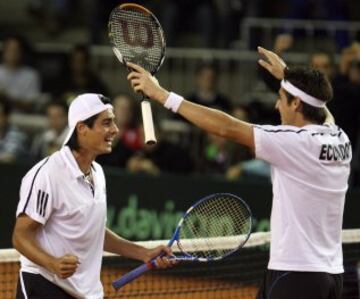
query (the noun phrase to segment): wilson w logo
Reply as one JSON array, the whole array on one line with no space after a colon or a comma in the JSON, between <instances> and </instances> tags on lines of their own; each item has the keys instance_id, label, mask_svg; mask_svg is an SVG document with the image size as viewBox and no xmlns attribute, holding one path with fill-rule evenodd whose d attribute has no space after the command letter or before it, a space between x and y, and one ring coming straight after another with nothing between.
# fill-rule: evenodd
<instances>
[{"instance_id":1,"label":"wilson w logo","mask_svg":"<svg viewBox=\"0 0 360 299\"><path fill-rule=\"evenodd\" d=\"M41 190L39 190L37 196L37 200L36 209L37 213L41 215L43 217L45 217L49 194Z\"/></svg>"},{"instance_id":2,"label":"wilson w logo","mask_svg":"<svg viewBox=\"0 0 360 299\"><path fill-rule=\"evenodd\" d=\"M140 23L128 23L128 22L124 20L120 20L121 28L122 26L123 37L125 41L128 45L133 47L140 46L144 48L150 48L154 46L154 42L152 29L150 24L144 22Z\"/></svg>"}]
</instances>

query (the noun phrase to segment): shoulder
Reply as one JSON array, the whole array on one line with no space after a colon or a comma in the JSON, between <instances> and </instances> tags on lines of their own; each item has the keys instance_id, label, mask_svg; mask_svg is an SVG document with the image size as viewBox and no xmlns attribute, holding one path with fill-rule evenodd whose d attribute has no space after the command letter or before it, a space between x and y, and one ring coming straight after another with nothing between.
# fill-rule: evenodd
<instances>
[{"instance_id":1,"label":"shoulder","mask_svg":"<svg viewBox=\"0 0 360 299\"><path fill-rule=\"evenodd\" d=\"M49 157L46 157L34 165L25 175L22 180L22 184L32 183L36 180L35 179L39 180L46 178L48 173Z\"/></svg>"},{"instance_id":2,"label":"shoulder","mask_svg":"<svg viewBox=\"0 0 360 299\"><path fill-rule=\"evenodd\" d=\"M57 170L61 168L58 162L59 152L55 152L55 153L49 156L48 156L41 160L37 163L27 172L22 181L23 183L36 180L39 181L43 180L46 181L50 178L52 173L56 173Z\"/></svg>"},{"instance_id":3,"label":"shoulder","mask_svg":"<svg viewBox=\"0 0 360 299\"><path fill-rule=\"evenodd\" d=\"M285 125L253 125L253 127L255 131L258 130L262 132L264 132L282 135L282 134L289 135L305 133L309 133L309 130L302 128L293 126Z\"/></svg>"}]
</instances>

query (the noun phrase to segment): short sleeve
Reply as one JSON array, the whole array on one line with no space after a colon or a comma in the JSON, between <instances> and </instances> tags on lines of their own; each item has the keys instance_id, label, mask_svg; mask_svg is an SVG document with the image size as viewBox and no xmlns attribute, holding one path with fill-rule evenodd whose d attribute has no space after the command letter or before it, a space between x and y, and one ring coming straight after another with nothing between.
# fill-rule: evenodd
<instances>
[{"instance_id":1,"label":"short sleeve","mask_svg":"<svg viewBox=\"0 0 360 299\"><path fill-rule=\"evenodd\" d=\"M299 146L301 146L301 140L303 129L291 126L273 126L268 125L264 126L254 126L255 153L256 157L268 162L272 165L280 167L283 166L288 166L294 162L296 163L297 156L295 152L299 152Z\"/></svg>"},{"instance_id":2,"label":"short sleeve","mask_svg":"<svg viewBox=\"0 0 360 299\"><path fill-rule=\"evenodd\" d=\"M45 224L49 218L51 214L53 206L52 189L51 191L50 181L46 173L46 167L44 167L45 162L44 164L38 167L34 167L23 179L21 184L20 193L20 200L17 209L16 214L17 218L21 213L24 213L34 220L42 224Z\"/></svg>"}]
</instances>

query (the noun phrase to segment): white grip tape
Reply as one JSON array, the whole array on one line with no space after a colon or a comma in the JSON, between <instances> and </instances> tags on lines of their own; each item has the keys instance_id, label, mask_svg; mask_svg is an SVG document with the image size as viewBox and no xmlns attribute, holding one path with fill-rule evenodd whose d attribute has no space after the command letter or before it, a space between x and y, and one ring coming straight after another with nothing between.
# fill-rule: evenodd
<instances>
[{"instance_id":1,"label":"white grip tape","mask_svg":"<svg viewBox=\"0 0 360 299\"><path fill-rule=\"evenodd\" d=\"M152 115L151 106L149 102L145 100L141 103L142 112L143 124L144 128L145 142L147 144L152 144L157 142L155 134L153 119Z\"/></svg>"},{"instance_id":2,"label":"white grip tape","mask_svg":"<svg viewBox=\"0 0 360 299\"><path fill-rule=\"evenodd\" d=\"M172 92L171 91L164 105L164 107L170 110L175 113L177 113L178 110L182 102L183 102L184 98L177 94Z\"/></svg>"}]
</instances>

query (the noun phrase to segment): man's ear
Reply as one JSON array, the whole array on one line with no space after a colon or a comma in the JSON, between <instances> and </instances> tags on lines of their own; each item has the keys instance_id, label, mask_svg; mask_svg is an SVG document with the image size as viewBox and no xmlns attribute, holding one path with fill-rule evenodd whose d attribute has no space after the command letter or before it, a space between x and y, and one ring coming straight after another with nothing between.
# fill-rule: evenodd
<instances>
[{"instance_id":1,"label":"man's ear","mask_svg":"<svg viewBox=\"0 0 360 299\"><path fill-rule=\"evenodd\" d=\"M302 110L302 102L299 97L295 97L292 103L293 107L294 107L296 112L301 112Z\"/></svg>"}]
</instances>

